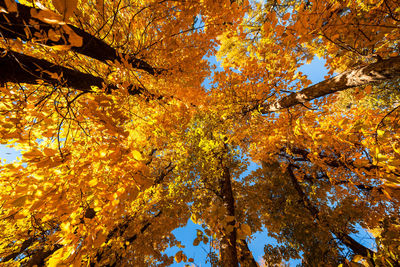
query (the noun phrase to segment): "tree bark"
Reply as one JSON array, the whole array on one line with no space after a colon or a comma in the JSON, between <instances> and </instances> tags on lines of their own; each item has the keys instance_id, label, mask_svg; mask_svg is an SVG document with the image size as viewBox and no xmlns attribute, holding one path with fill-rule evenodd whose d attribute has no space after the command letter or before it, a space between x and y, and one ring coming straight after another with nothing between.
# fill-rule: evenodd
<instances>
[{"instance_id":1,"label":"tree bark","mask_svg":"<svg viewBox=\"0 0 400 267\"><path fill-rule=\"evenodd\" d=\"M90 92L92 86L96 86L100 88L107 85L102 78L87 74L51 63L45 60L39 59L26 55L11 51L8 51L0 48L0 84L8 82L18 83L37 84L41 80L48 84L55 86L70 87L86 92ZM114 85L108 85L107 90L117 89Z\"/></svg>"},{"instance_id":2,"label":"tree bark","mask_svg":"<svg viewBox=\"0 0 400 267\"><path fill-rule=\"evenodd\" d=\"M238 243L241 253L239 258L240 266L243 267L258 267L258 265L253 256L250 250L246 241L247 240L240 240Z\"/></svg>"},{"instance_id":3,"label":"tree bark","mask_svg":"<svg viewBox=\"0 0 400 267\"><path fill-rule=\"evenodd\" d=\"M234 267L239 266L237 248L237 244L236 240L237 236L237 233L235 225L235 207L233 194L231 182L231 176L229 167L224 165L222 158L220 160L220 166L223 172L221 177L219 181L219 189L223 204L226 210L225 218L229 216L229 217L234 219L229 221L224 229L223 236L220 241L220 247L221 259L224 266L230 267Z\"/></svg>"},{"instance_id":4,"label":"tree bark","mask_svg":"<svg viewBox=\"0 0 400 267\"><path fill-rule=\"evenodd\" d=\"M328 79L297 92L284 97L272 103L260 106L261 113L265 114L278 111L287 108L333 93L347 89L370 84L374 84L400 77L400 56L396 56L388 59L379 61L365 66L362 66L352 70L346 71L332 78Z\"/></svg>"},{"instance_id":5,"label":"tree bark","mask_svg":"<svg viewBox=\"0 0 400 267\"><path fill-rule=\"evenodd\" d=\"M130 65L134 68L142 70L152 75L162 72L150 66L146 61L130 55L120 54L113 48L103 41L75 26L54 20L54 23L48 23L49 20L38 15L33 15L45 11L31 7L16 3L17 11L14 11L0 12L0 37L14 39L19 38L24 41L33 41L47 46L64 45L69 45L71 50L98 60L105 63L108 60L112 61L116 60L121 61L121 58L125 58ZM82 44L78 46L73 43L70 39L72 34L76 34L82 38ZM49 38L50 29L59 35L59 38ZM0 7L7 11L7 7L4 0L0 0Z\"/></svg>"}]
</instances>

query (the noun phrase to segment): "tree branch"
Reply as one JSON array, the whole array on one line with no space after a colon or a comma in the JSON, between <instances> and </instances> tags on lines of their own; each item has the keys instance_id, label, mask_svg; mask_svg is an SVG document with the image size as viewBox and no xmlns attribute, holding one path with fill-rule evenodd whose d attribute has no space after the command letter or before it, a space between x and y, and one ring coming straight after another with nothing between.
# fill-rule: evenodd
<instances>
[{"instance_id":1,"label":"tree branch","mask_svg":"<svg viewBox=\"0 0 400 267\"><path fill-rule=\"evenodd\" d=\"M287 172L297 192L301 199L304 206L312 215L316 220L328 227L329 231L333 234L345 245L353 251L353 253L357 254L370 259L370 260L374 260L373 259L374 252L368 248L362 245L355 240L347 234L339 230L333 229L324 219L319 216L319 210L311 202L303 191L300 185L297 180L293 171L293 165L290 163L287 169Z\"/></svg>"},{"instance_id":2,"label":"tree branch","mask_svg":"<svg viewBox=\"0 0 400 267\"><path fill-rule=\"evenodd\" d=\"M346 71L332 78L328 79L304 89L299 92L293 93L271 103L266 103L260 106L261 113L265 114L278 111L284 109L289 108L298 104L304 103L323 96L347 89L365 85L379 83L391 79L393 79L400 76L400 56L396 56L391 58L373 63L366 66L362 66L352 70Z\"/></svg>"},{"instance_id":3,"label":"tree branch","mask_svg":"<svg viewBox=\"0 0 400 267\"><path fill-rule=\"evenodd\" d=\"M85 92L92 92L91 87L94 86L101 88L105 87L107 93L111 93L112 90L118 89L115 85L107 84L102 78L57 65L48 61L11 51L0 48L0 84L8 82L17 83L37 84L41 81L54 86L68 87ZM145 89L141 87L132 85L127 88L130 95L143 95L148 99L159 99L161 98L150 93Z\"/></svg>"},{"instance_id":4,"label":"tree branch","mask_svg":"<svg viewBox=\"0 0 400 267\"><path fill-rule=\"evenodd\" d=\"M83 92L90 92L93 85L101 88L106 85L105 81L102 78L87 74L54 64L45 60L39 59L26 55L11 51L8 51L0 48L0 83L12 82L17 83L38 84L38 80L42 80L46 83L56 86L71 87ZM115 86L109 85L108 90L117 89Z\"/></svg>"},{"instance_id":5,"label":"tree branch","mask_svg":"<svg viewBox=\"0 0 400 267\"><path fill-rule=\"evenodd\" d=\"M133 218L131 217L132 218L127 218L124 222L116 226L107 236L105 243L106 243L114 237L114 235L118 233L122 237L124 233L131 223ZM104 258L105 257L110 256L105 252L108 250L112 249L110 244L100 250L98 250L95 256L95 260L100 265ZM131 236L127 236L124 240L130 243L131 243L137 239L138 234L134 234ZM149 222L148 220L140 229L140 234L143 234L148 228L151 224L150 220ZM153 218L155 218L159 217L162 213L162 211L160 211L156 214L155 214ZM92 262L90 266L95 266L95 262ZM127 249L127 246L125 242L124 245L124 249Z\"/></svg>"}]
</instances>

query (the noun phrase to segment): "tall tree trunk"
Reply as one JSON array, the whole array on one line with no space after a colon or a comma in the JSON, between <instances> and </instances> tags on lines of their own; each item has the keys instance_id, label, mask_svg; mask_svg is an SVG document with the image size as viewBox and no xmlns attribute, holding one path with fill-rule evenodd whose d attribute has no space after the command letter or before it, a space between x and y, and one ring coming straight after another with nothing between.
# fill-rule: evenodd
<instances>
[{"instance_id":1,"label":"tall tree trunk","mask_svg":"<svg viewBox=\"0 0 400 267\"><path fill-rule=\"evenodd\" d=\"M224 266L230 267L234 267L239 266L238 260L237 245L236 239L237 237L237 231L235 225L236 222L235 217L235 206L232 188L231 181L231 176L229 167L225 165L221 157L220 161L220 165L223 171L222 176L219 181L219 189L223 204L226 210L225 218L230 218L230 220L224 228L223 236L220 241L220 247L221 259Z\"/></svg>"}]
</instances>

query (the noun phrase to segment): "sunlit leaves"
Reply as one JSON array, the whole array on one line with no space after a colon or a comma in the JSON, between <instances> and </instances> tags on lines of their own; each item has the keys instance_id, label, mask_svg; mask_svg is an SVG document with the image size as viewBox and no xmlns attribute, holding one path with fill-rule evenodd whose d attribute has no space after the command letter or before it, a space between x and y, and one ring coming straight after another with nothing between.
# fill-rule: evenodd
<instances>
[{"instance_id":1,"label":"sunlit leaves","mask_svg":"<svg viewBox=\"0 0 400 267\"><path fill-rule=\"evenodd\" d=\"M22 155L14 163L2 165L0 177L1 223L0 257L23 264L37 260L38 255L48 255L40 261L51 266L99 264L147 266L195 261L187 258L183 250L170 257L163 253L169 245L183 248L170 231L185 224L190 219L201 227L193 238L193 246L207 246L222 251L222 241L235 232L240 256L245 255L243 245L258 231L265 229L282 244L276 247L266 246L266 258L271 264L301 256L307 265L338 264L344 259L367 262L372 256L383 265L398 258L398 232L399 170L398 83L392 80L355 89L339 96L332 95L274 113L260 115L260 106L306 88L312 81L298 68L316 55L325 58L331 71L342 71L397 54L399 10L392 1L264 1L255 3L244 1L90 1L54 0L34 4L42 10L30 9L30 16L41 23L25 22L24 31L29 40L5 37L0 40L0 46L9 55L16 52L47 60L52 64L104 78L104 85L89 86L90 90L79 92L69 85L64 73L42 69L31 84L8 81L0 86L0 142L18 150ZM344 250L343 236L356 232L356 226L372 229L377 242L377 252L370 256ZM95 59L81 52L90 42L81 31L110 45L112 60ZM223 69L216 71L205 58L210 56L220 58ZM1 12L16 13L16 2L7 0ZM128 59L132 56L152 67L152 71L141 68ZM228 173L232 195L230 211L226 199ZM261 164L253 173L245 173L250 161ZM45 74L58 83L52 86L44 79ZM219 262L214 251L209 255L213 262ZM206 77L212 80L207 88L202 85Z\"/></svg>"}]
</instances>

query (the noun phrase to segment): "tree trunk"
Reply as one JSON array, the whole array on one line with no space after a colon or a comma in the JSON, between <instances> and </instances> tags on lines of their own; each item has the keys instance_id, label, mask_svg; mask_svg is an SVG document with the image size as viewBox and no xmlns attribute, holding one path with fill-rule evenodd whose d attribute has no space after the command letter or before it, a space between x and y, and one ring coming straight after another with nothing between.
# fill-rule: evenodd
<instances>
[{"instance_id":1,"label":"tree trunk","mask_svg":"<svg viewBox=\"0 0 400 267\"><path fill-rule=\"evenodd\" d=\"M48 84L55 86L71 87L81 91L90 92L92 86L96 86L100 88L106 86L105 81L101 78L64 67L56 65L45 60L39 59L12 51L8 51L0 48L0 84L8 82L18 83L37 84L41 80ZM114 86L108 86L109 90L117 88Z\"/></svg>"},{"instance_id":2,"label":"tree trunk","mask_svg":"<svg viewBox=\"0 0 400 267\"><path fill-rule=\"evenodd\" d=\"M239 259L239 260L241 267L258 267L258 265L253 256L250 250L246 241L247 240L241 240L237 242L240 248L241 253Z\"/></svg>"},{"instance_id":3,"label":"tree trunk","mask_svg":"<svg viewBox=\"0 0 400 267\"><path fill-rule=\"evenodd\" d=\"M220 241L220 247L221 259L224 266L230 267L234 267L239 266L238 260L237 245L236 239L237 237L237 233L235 225L235 207L233 193L231 183L231 178L230 171L229 167L225 166L222 159L220 161L220 165L223 171L222 177L219 179L220 194L222 197L222 201L224 206L226 210L225 218L231 218L231 219L224 228L223 236Z\"/></svg>"},{"instance_id":4,"label":"tree trunk","mask_svg":"<svg viewBox=\"0 0 400 267\"><path fill-rule=\"evenodd\" d=\"M91 86L95 86L102 88L105 84L104 79L64 67L59 66L45 60L39 59L12 51L7 51L0 48L0 83L10 82L17 83L38 84L39 79L47 83L55 86L72 87L81 91L91 91Z\"/></svg>"},{"instance_id":5,"label":"tree trunk","mask_svg":"<svg viewBox=\"0 0 400 267\"><path fill-rule=\"evenodd\" d=\"M381 60L377 62L351 70L343 72L343 73L332 78L328 79L297 92L284 97L270 104L265 104L260 107L261 113L266 114L284 109L330 94L347 89L370 84L374 84L400 77L400 56L396 56L385 60Z\"/></svg>"}]
</instances>

